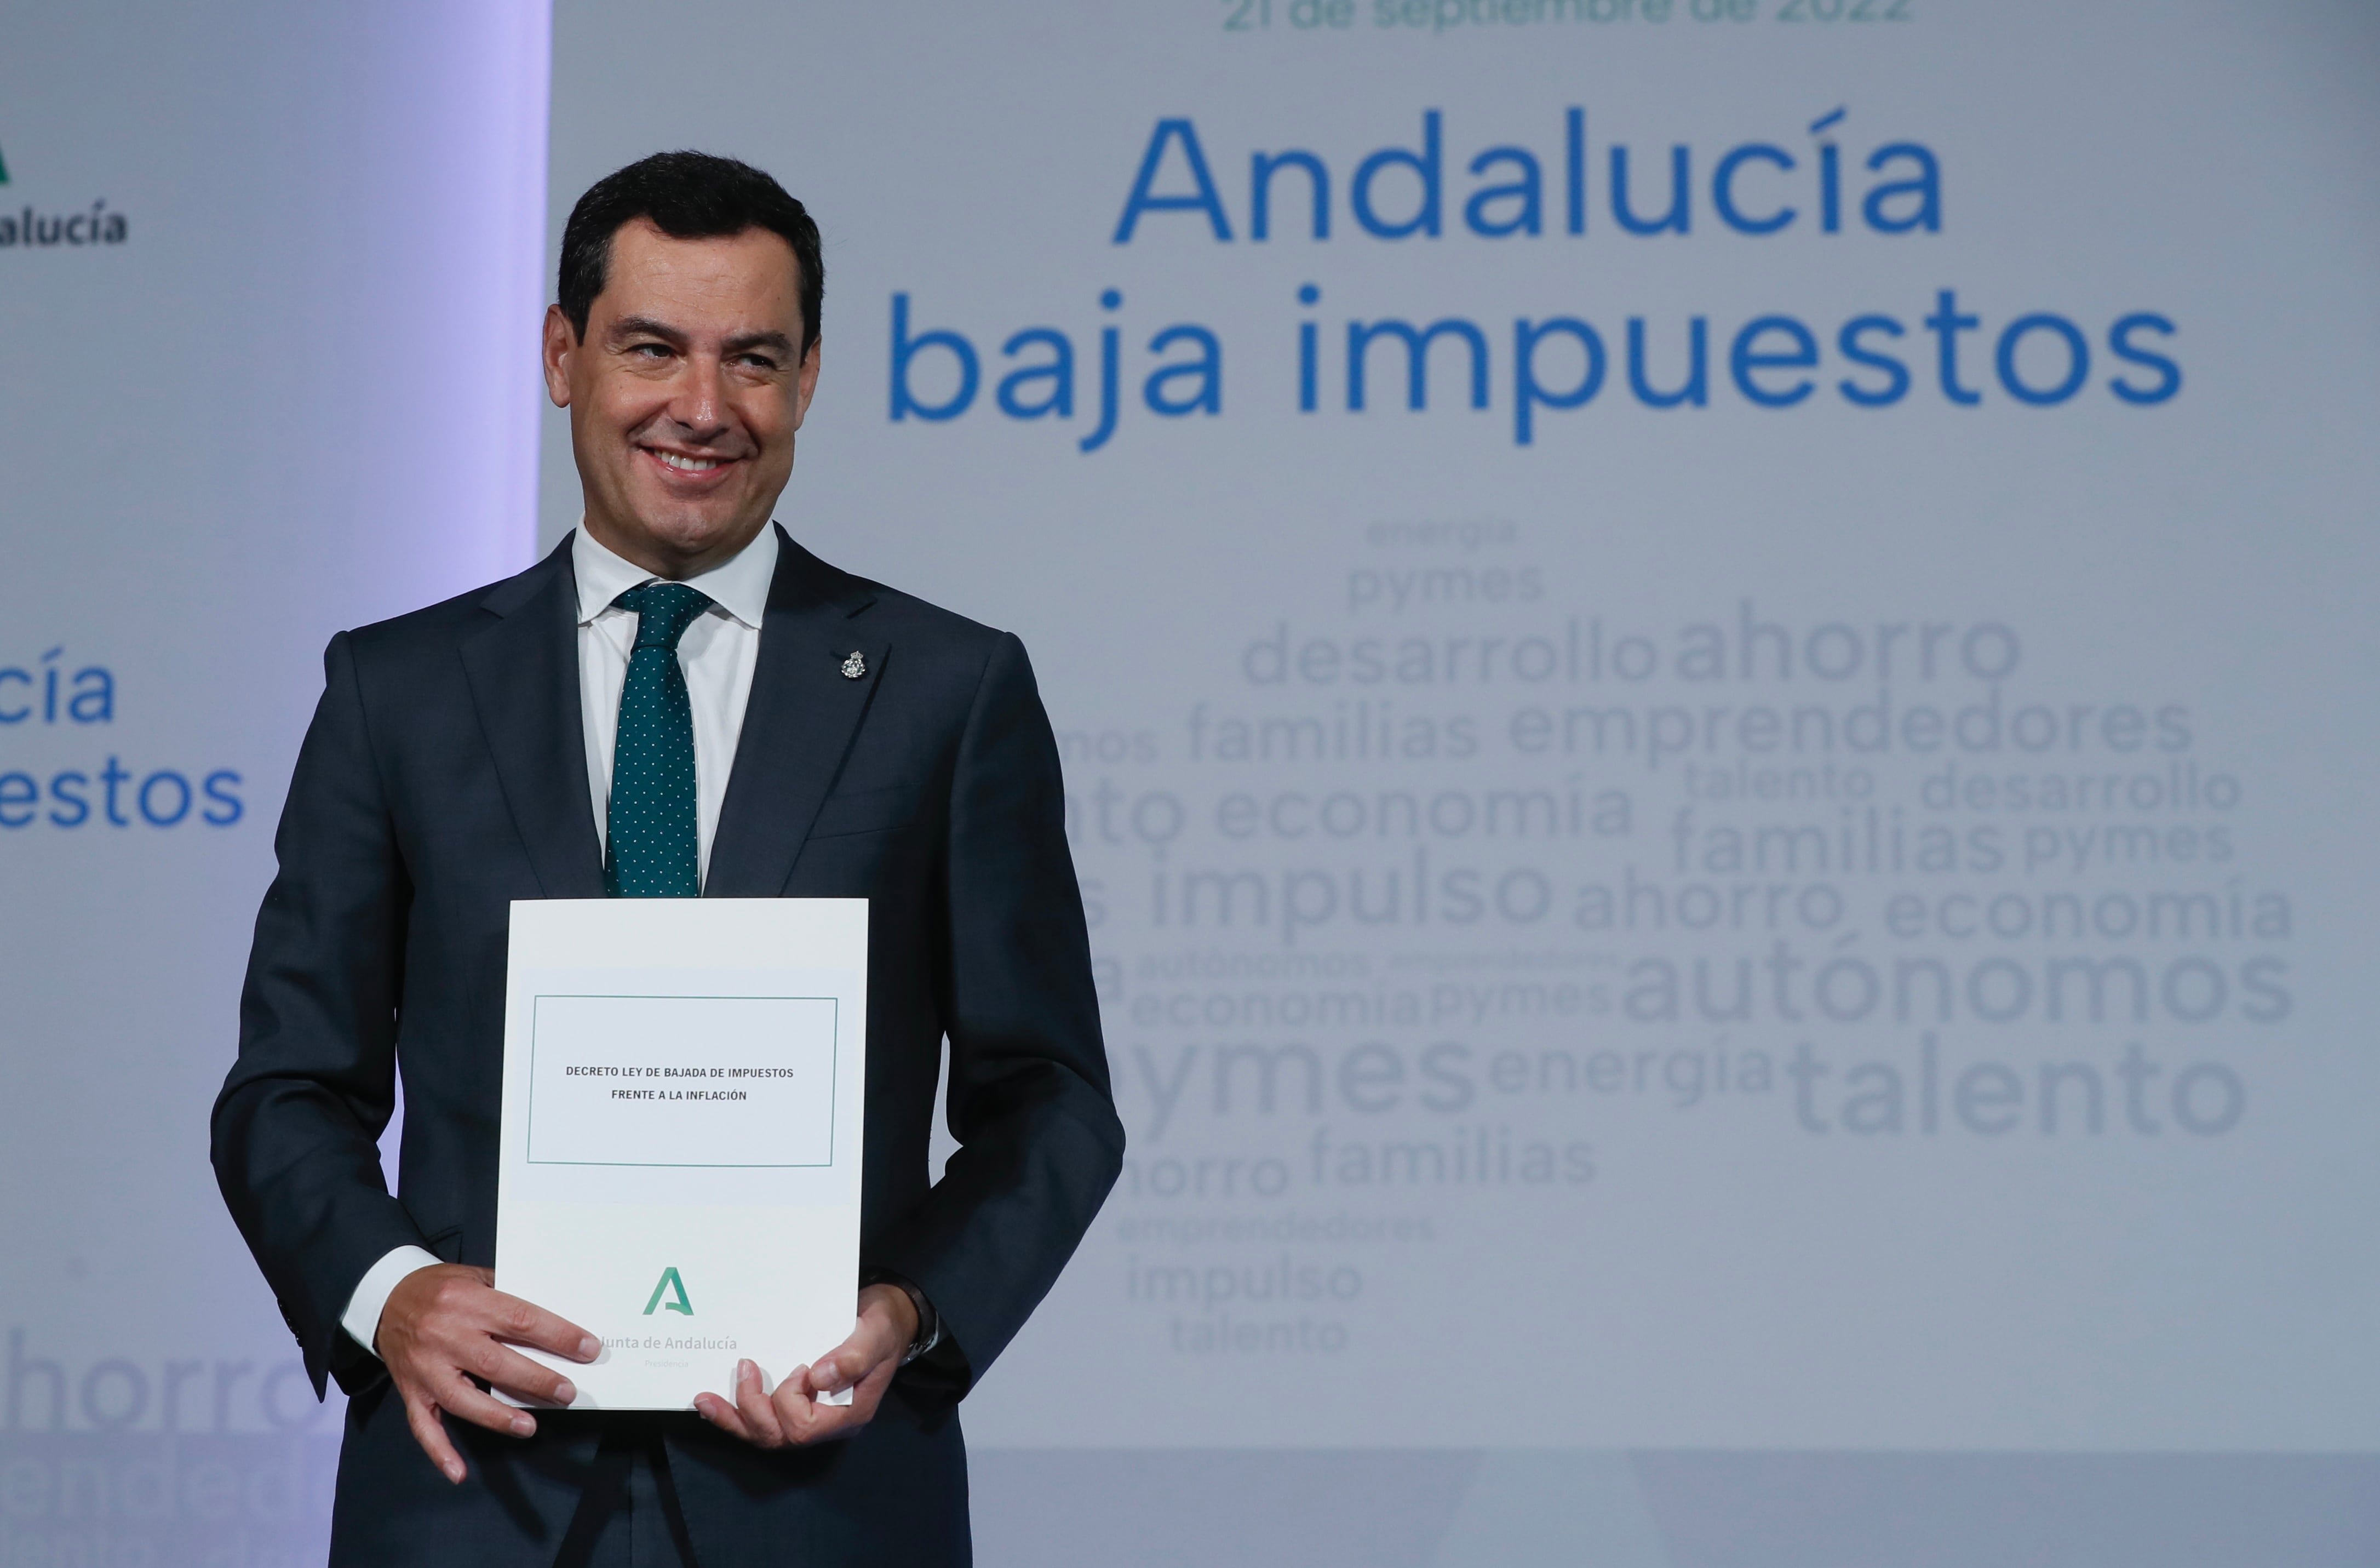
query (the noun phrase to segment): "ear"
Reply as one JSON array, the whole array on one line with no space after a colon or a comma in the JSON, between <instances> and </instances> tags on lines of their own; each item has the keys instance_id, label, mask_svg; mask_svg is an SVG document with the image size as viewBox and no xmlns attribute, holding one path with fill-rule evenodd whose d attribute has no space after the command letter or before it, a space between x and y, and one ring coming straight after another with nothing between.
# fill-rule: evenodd
<instances>
[{"instance_id":1,"label":"ear","mask_svg":"<svg viewBox=\"0 0 2380 1568\"><path fill-rule=\"evenodd\" d=\"M567 407L571 402L568 377L571 358L578 348L577 335L559 305L550 305L543 323L541 355L543 371L550 399L556 407Z\"/></svg>"},{"instance_id":2,"label":"ear","mask_svg":"<svg viewBox=\"0 0 2380 1568\"><path fill-rule=\"evenodd\" d=\"M813 338L798 371L795 388L794 430L799 431L815 392L820 367L820 340Z\"/></svg>"}]
</instances>

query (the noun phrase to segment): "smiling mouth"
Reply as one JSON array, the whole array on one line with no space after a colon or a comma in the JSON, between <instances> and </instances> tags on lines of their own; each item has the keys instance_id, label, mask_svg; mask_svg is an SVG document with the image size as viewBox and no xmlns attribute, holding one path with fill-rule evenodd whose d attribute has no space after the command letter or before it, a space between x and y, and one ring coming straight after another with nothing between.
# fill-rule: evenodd
<instances>
[{"instance_id":1,"label":"smiling mouth","mask_svg":"<svg viewBox=\"0 0 2380 1568\"><path fill-rule=\"evenodd\" d=\"M713 472L724 466L729 460L722 457L687 456L650 447L640 448L673 471L689 474L704 474Z\"/></svg>"}]
</instances>

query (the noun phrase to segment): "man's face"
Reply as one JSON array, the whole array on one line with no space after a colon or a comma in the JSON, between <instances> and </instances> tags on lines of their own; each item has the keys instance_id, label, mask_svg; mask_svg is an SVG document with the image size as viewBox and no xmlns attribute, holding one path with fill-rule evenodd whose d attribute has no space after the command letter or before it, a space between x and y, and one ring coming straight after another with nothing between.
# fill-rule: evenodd
<instances>
[{"instance_id":1,"label":"man's face","mask_svg":"<svg viewBox=\"0 0 2380 1568\"><path fill-rule=\"evenodd\" d=\"M814 391L819 366L817 345L799 357L803 331L794 252L783 237L758 227L730 237L680 240L638 218L615 232L604 287L593 302L583 340L556 306L546 317L543 359L550 396L569 410L589 531L599 542L657 575L682 578L730 558L764 528L791 472L796 435Z\"/></svg>"}]
</instances>

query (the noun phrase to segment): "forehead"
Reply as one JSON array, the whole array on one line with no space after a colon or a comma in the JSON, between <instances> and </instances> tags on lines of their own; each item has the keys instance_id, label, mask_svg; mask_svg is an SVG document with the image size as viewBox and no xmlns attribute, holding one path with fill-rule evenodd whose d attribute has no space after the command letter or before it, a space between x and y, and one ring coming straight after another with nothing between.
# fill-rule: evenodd
<instances>
[{"instance_id":1,"label":"forehead","mask_svg":"<svg viewBox=\"0 0 2380 1568\"><path fill-rule=\"evenodd\" d=\"M622 226L613 236L602 290L594 302L595 314L607 316L638 315L658 317L692 329L709 324L729 329L761 324L796 330L800 325L798 264L791 245L771 230L755 227L732 236L686 239L672 237L640 217Z\"/></svg>"}]
</instances>

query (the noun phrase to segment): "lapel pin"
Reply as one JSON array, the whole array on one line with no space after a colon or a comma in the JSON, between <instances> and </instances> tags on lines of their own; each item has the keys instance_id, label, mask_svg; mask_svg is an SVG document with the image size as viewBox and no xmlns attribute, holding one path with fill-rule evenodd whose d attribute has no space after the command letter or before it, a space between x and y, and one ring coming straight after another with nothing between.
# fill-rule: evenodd
<instances>
[{"instance_id":1,"label":"lapel pin","mask_svg":"<svg viewBox=\"0 0 2380 1568\"><path fill-rule=\"evenodd\" d=\"M856 680L862 678L866 673L866 665L862 651L854 650L842 662L840 667L841 673L845 678Z\"/></svg>"}]
</instances>

